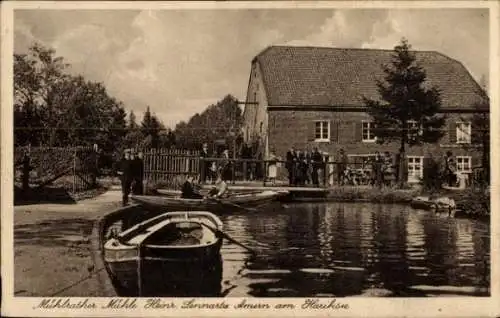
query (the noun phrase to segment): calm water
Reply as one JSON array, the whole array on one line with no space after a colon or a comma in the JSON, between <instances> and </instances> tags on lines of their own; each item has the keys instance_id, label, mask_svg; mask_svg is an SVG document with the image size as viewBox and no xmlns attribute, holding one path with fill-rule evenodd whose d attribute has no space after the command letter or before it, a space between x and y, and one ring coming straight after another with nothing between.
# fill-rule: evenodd
<instances>
[{"instance_id":1,"label":"calm water","mask_svg":"<svg viewBox=\"0 0 500 318\"><path fill-rule=\"evenodd\" d=\"M350 203L314 203L277 205L255 214L248 213L234 214L222 217L226 233L257 251L257 257L251 257L243 248L227 243L223 248L222 296L238 297L251 296L260 297L363 296L430 296L469 295L484 296L489 294L489 225L479 221L450 218L446 215L438 215L399 205L381 205Z\"/></svg>"}]
</instances>

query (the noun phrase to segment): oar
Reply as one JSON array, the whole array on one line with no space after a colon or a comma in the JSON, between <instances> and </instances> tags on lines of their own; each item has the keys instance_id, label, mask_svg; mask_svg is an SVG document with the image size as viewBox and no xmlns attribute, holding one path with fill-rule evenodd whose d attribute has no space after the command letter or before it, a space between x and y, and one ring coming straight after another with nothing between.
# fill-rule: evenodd
<instances>
[{"instance_id":1,"label":"oar","mask_svg":"<svg viewBox=\"0 0 500 318\"><path fill-rule=\"evenodd\" d=\"M221 230L214 228L204 223L199 223L203 226L204 226L213 231L218 235L219 235L224 238L225 238L229 241L245 249L251 253L255 255L256 253L254 250L239 242L230 236L226 233Z\"/></svg>"},{"instance_id":2,"label":"oar","mask_svg":"<svg viewBox=\"0 0 500 318\"><path fill-rule=\"evenodd\" d=\"M233 203L229 201L223 201L219 199L211 197L208 197L209 200L213 200L220 203L220 204L232 206L241 209L246 210L252 212L257 212L258 210L251 208L244 207L240 205Z\"/></svg>"}]
</instances>

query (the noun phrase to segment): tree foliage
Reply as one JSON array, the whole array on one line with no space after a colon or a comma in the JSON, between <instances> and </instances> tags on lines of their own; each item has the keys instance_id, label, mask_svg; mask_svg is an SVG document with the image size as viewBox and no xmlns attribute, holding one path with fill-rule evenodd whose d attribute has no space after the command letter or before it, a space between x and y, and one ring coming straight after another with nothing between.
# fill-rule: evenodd
<instances>
[{"instance_id":1,"label":"tree foliage","mask_svg":"<svg viewBox=\"0 0 500 318\"><path fill-rule=\"evenodd\" d=\"M120 142L125 133L126 113L122 104L108 94L102 83L91 82L80 76L69 75L66 71L69 65L65 63L62 57L56 56L53 49L47 48L35 43L29 50L27 54L14 54L14 123L15 131L14 136L16 145L50 146L87 145L99 144L100 148L108 149Z\"/></svg>"},{"instance_id":2,"label":"tree foliage","mask_svg":"<svg viewBox=\"0 0 500 318\"><path fill-rule=\"evenodd\" d=\"M439 90L434 87L429 88L425 87L426 77L426 72L417 62L415 53L411 51L411 47L404 38L399 45L395 46L390 65L382 66L385 75L384 80L376 82L381 100L373 100L364 98L365 103L372 118L375 127L374 133L379 143L399 141L401 147L400 151L404 152L406 144L410 146L437 142L444 134L441 128L445 123L445 117L439 114L441 103Z\"/></svg>"},{"instance_id":3,"label":"tree foliage","mask_svg":"<svg viewBox=\"0 0 500 318\"><path fill-rule=\"evenodd\" d=\"M218 140L224 139L228 141L238 136L242 123L242 113L235 97L228 95L214 105L208 106L202 113L198 113L191 117L187 122L183 121L176 125L174 132L177 144L183 148L194 149L198 148L205 142L212 144Z\"/></svg>"},{"instance_id":4,"label":"tree foliage","mask_svg":"<svg viewBox=\"0 0 500 318\"><path fill-rule=\"evenodd\" d=\"M411 47L406 40L402 39L401 43L395 47L390 64L381 66L385 75L383 81L377 81L377 86L380 99L372 100L364 97L364 102L367 107L367 112L372 118L374 128L373 131L378 143L382 144L388 142L399 142L400 146L398 157L399 185L404 187L406 171L405 147L437 142L444 134L442 128L445 123L445 116L440 113L441 106L440 91L434 87L426 87L426 71L418 64L415 53L411 51Z\"/></svg>"}]
</instances>

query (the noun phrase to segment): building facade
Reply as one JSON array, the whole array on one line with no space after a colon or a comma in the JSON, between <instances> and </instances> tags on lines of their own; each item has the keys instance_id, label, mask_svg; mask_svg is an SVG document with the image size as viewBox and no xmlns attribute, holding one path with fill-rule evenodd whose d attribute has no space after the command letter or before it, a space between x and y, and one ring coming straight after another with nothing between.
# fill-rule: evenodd
<instances>
[{"instance_id":1,"label":"building facade","mask_svg":"<svg viewBox=\"0 0 500 318\"><path fill-rule=\"evenodd\" d=\"M372 125L363 102L363 97L378 99L376 81L383 79L382 65L390 63L392 51L386 50L274 46L268 48L255 57L252 62L246 101L249 105L244 108L243 134L246 142L258 142L261 153L265 156L272 150L282 158L291 147L303 150L318 148L329 155L329 159L334 160L341 147L348 155L351 162L370 157L377 151L395 153L399 150L399 143L377 144L373 134ZM441 95L442 111L446 117L445 134L438 143L407 147L409 182L417 181L422 177L424 158L428 156L439 157L449 150L455 156L459 170L466 173L481 162L481 145L474 142L473 134L484 127L472 127L472 116L479 111L488 112L489 109L478 110L476 106L484 100L484 92L461 63L437 52L417 51L417 61L427 73L426 85L439 88Z\"/></svg>"}]
</instances>

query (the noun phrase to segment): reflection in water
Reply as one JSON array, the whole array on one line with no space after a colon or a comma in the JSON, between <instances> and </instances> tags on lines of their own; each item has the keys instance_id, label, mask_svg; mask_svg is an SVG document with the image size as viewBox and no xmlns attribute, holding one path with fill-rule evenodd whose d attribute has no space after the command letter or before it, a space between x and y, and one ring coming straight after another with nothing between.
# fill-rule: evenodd
<instances>
[{"instance_id":1,"label":"reflection in water","mask_svg":"<svg viewBox=\"0 0 500 318\"><path fill-rule=\"evenodd\" d=\"M224 280L234 286L227 296L287 297L340 296L366 295L419 296L442 294L477 295L486 296L489 286L489 225L477 221L450 218L397 205L385 205L333 203L317 204L319 203L290 205L281 211L261 211L259 215L241 214L223 218L229 234L258 251L258 257L233 267L227 256L227 252L233 245L223 246L224 270ZM246 225L233 228L230 221L236 218L248 219Z\"/></svg>"},{"instance_id":2,"label":"reflection in water","mask_svg":"<svg viewBox=\"0 0 500 318\"><path fill-rule=\"evenodd\" d=\"M234 238L257 251L257 257L251 257L242 247L225 242L221 251L223 260L222 271L212 277L214 289L203 293L207 296L243 297L247 296L266 297L380 296L402 296L467 295L488 296L490 283L489 268L489 225L479 221L450 218L398 205L381 205L350 203L309 204L291 204L284 208L273 207L255 214L241 213L222 216L224 231ZM187 289L176 284L170 296L194 296L200 294L194 282L187 282Z\"/></svg>"}]
</instances>

